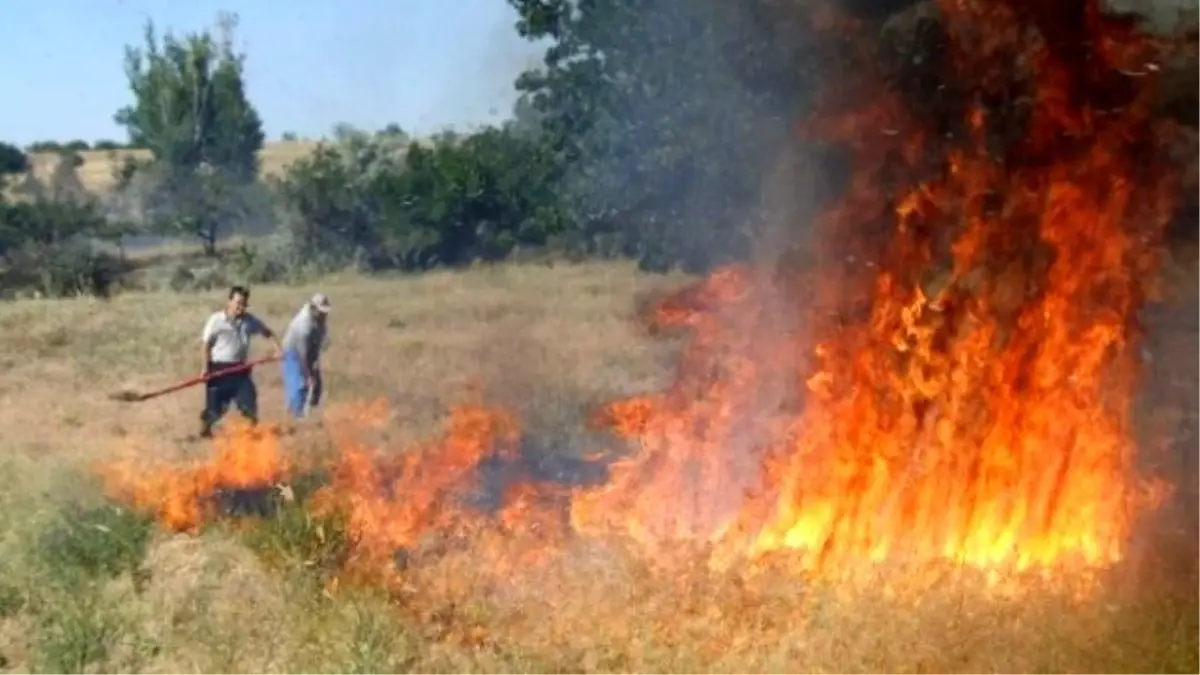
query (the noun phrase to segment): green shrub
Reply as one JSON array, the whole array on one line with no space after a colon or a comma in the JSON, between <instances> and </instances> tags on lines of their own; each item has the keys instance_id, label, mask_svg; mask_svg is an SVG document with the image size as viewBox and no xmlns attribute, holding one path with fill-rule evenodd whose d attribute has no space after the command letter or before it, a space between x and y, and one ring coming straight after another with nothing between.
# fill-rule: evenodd
<instances>
[{"instance_id":1,"label":"green shrub","mask_svg":"<svg viewBox=\"0 0 1200 675\"><path fill-rule=\"evenodd\" d=\"M128 269L128 265L115 256L100 250L88 241L78 239L47 246L32 246L11 252L0 281L7 292L32 291L45 297L66 297L84 295L106 297L115 289Z\"/></svg>"},{"instance_id":2,"label":"green shrub","mask_svg":"<svg viewBox=\"0 0 1200 675\"><path fill-rule=\"evenodd\" d=\"M272 236L254 243L242 242L230 252L223 265L228 276L243 283L257 284L270 283L293 283L307 280L329 269L323 264L319 256L304 256L291 245L285 236Z\"/></svg>"}]
</instances>

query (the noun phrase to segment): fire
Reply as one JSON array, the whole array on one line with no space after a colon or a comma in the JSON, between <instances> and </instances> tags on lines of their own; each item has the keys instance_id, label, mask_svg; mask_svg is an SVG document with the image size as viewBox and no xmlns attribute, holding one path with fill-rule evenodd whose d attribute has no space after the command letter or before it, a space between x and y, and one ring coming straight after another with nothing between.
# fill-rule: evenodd
<instances>
[{"instance_id":1,"label":"fire","mask_svg":"<svg viewBox=\"0 0 1200 675\"><path fill-rule=\"evenodd\" d=\"M1153 116L1154 79L1125 73L1149 68L1158 45L1100 16L1092 3L1076 3L1060 16L1041 10L1055 3L944 0L939 6L950 47L942 75L967 101L954 128L936 132L877 81L842 85L800 129L806 141L842 146L855 166L844 195L818 218L816 267L726 268L655 305L647 321L656 330L684 329L691 335L670 389L605 405L591 421L630 443L632 454L610 465L605 485L568 489L515 472L488 504L477 503L486 466L520 464L520 422L504 410L473 403L453 410L443 437L427 446L385 453L345 436L316 507L346 513L355 547L352 565L390 570L397 556L451 548L460 540L491 553L491 567L543 559L562 550L571 538L604 539L627 546L655 564L698 552L723 569L771 557L800 572L826 577L884 563L944 564L996 572L1111 565L1122 559L1136 517L1162 496L1162 487L1137 476L1130 410L1137 372L1138 311L1153 288L1159 242L1180 188L1166 151L1172 127ZM222 486L270 485L289 473L271 433L242 431L218 442L215 466L153 473L109 470L116 494L157 513L167 527L192 528L204 521L203 496ZM1086 60L1060 46L1065 39L1094 48Z\"/></svg>"},{"instance_id":2,"label":"fire","mask_svg":"<svg viewBox=\"0 0 1200 675\"><path fill-rule=\"evenodd\" d=\"M1149 115L1152 87L1132 91L1114 69L1148 63L1147 43L1108 28L1091 5L1074 18L1101 49L1107 71L1070 62L1049 43L1024 37L1021 13L997 2L942 2L942 10L962 79L1026 58L1035 65L1025 138L997 157L998 112L975 100L954 143L930 136L893 97L875 96L870 109L837 109L835 100L803 130L815 140L836 141L851 149L857 170L843 199L820 219L830 267L814 274L837 282L817 291L805 320L816 339L811 367L796 358L797 340L762 311L781 289L754 283L746 271L725 270L658 309L662 324L688 323L697 332L675 388L665 396L615 403L606 410L613 431L637 439L641 452L615 468L613 483L574 502L577 526L615 530L636 541L707 540L725 551L724 560L789 550L797 567L821 574L889 560L945 561L985 569L1025 570L1074 560L1092 568L1119 561L1137 510L1152 503L1162 488L1136 480L1129 416L1135 373L1136 314L1154 277L1156 247L1180 188L1159 144L1168 132ZM769 370L789 368L805 399L797 411L764 408ZM909 174L938 176L889 196L883 170L898 164ZM762 454L760 481L742 479L736 468L753 450ZM1120 110L1098 110L1088 99L1123 97ZM697 308L690 316L677 305L685 298ZM781 291L787 297L806 297L799 287Z\"/></svg>"},{"instance_id":3,"label":"fire","mask_svg":"<svg viewBox=\"0 0 1200 675\"><path fill-rule=\"evenodd\" d=\"M901 195L894 203L894 234L879 259L869 314L864 321L835 329L820 341L816 373L808 379L809 401L782 458L774 509L750 544L755 553L783 547L804 550L806 565L817 567L904 556L922 560L940 557L984 569L1004 564L1021 570L1074 558L1092 567L1118 561L1135 515L1153 490L1135 480L1129 413L1135 374L1136 315L1154 273L1155 251L1178 190L1146 109L1147 93L1124 102L1125 109L1104 115L1077 98L1085 73L1068 69L1047 43L1030 46L1036 74L1026 137L1006 159L989 149L991 113L975 103L964 126L968 142L948 153L942 175ZM1018 34L1018 16L998 4L942 3L950 28L986 24L1002 37ZM979 33L966 31L957 47L966 50ZM1025 45L983 45L1002 52Z\"/></svg>"},{"instance_id":4,"label":"fire","mask_svg":"<svg viewBox=\"0 0 1200 675\"><path fill-rule=\"evenodd\" d=\"M153 514L164 527L173 531L196 531L213 518L218 510L217 498L222 492L266 489L288 479L291 471L291 462L281 449L278 428L266 425L255 429L236 420L232 431L215 436L212 457L199 458L182 465L147 463L144 454L101 465L96 469L110 494L138 509Z\"/></svg>"},{"instance_id":5,"label":"fire","mask_svg":"<svg viewBox=\"0 0 1200 675\"><path fill-rule=\"evenodd\" d=\"M480 465L490 461L512 461L518 459L519 424L508 411L476 404L464 404L452 410L443 437L428 445L385 455L352 443L345 444L333 466L331 482L314 497L318 512L345 512L353 539L358 543L350 563L364 570L387 570L397 556L420 552L430 534L453 538L475 537L492 529L487 515L495 515L501 527L516 532L533 510L540 490L530 483L514 482L500 496L501 508L472 507L472 497L480 496Z\"/></svg>"}]
</instances>

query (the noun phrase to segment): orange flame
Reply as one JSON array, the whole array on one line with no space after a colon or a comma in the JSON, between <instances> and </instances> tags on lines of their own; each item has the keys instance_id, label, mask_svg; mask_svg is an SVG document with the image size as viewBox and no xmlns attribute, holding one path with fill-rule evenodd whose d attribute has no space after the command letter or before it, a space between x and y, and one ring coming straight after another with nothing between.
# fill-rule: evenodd
<instances>
[{"instance_id":1,"label":"orange flame","mask_svg":"<svg viewBox=\"0 0 1200 675\"><path fill-rule=\"evenodd\" d=\"M214 496L221 490L256 489L267 488L287 479L290 473L290 461L280 448L278 428L268 425L253 427L239 421L234 422L230 430L214 435L212 456L198 459L180 466L173 465L157 466L141 457L103 464L97 468L108 492L136 509L152 513L165 529L178 532L195 531L214 516Z\"/></svg>"},{"instance_id":2,"label":"orange flame","mask_svg":"<svg viewBox=\"0 0 1200 675\"><path fill-rule=\"evenodd\" d=\"M360 545L356 555L375 566L384 565L400 550L415 548L424 534L451 526L466 515L465 511L455 508L454 500L465 495L473 487L478 463L490 457L506 458L514 452L519 436L516 420L503 411L476 406L462 406L453 410L445 437L439 442L426 447L384 456L361 448L345 447L334 467L331 483L316 496L319 510L343 509L348 515L350 533Z\"/></svg>"},{"instance_id":3,"label":"orange flame","mask_svg":"<svg viewBox=\"0 0 1200 675\"><path fill-rule=\"evenodd\" d=\"M574 522L583 531L605 528L658 548L695 537L721 544L723 560L787 549L800 567L822 573L885 560L944 560L986 569L1043 567L1073 560L1095 567L1119 560L1137 510L1153 501L1161 488L1135 479L1129 414L1135 371L1136 315L1155 271L1155 248L1179 190L1158 142L1165 130L1148 116L1149 90L1131 92L1123 110L1102 114L1086 99L1103 86L1098 73L1064 61L1043 42L1020 40L1019 15L998 2L942 2L943 14L966 77L988 71L979 62L1027 56L1037 68L1026 140L1006 160L989 147L997 131L985 106L971 106L963 128L965 140L946 151L942 176L889 198L882 171L898 162L915 176L944 143L923 133L894 98L877 97L872 109L820 114L805 132L849 145L858 168L842 201L822 217L828 260L843 268L868 260L857 280L843 269L820 269L816 276L838 280L817 292L807 321L817 341L812 372L793 371L805 384L801 411L764 409L765 372L796 367L796 341L761 311L781 289L755 287L748 272L726 269L658 308L660 323L690 325L696 331L675 390L662 397L644 397L608 406L608 426L638 441L638 453L615 468L613 482L574 501ZM765 453L763 481L737 480L736 466L754 451ZM1095 12L1084 26L1112 56L1115 39ZM852 234L889 211L882 245ZM1126 46L1115 59L1146 58L1146 41L1135 44L1121 31ZM820 314L830 305L840 310L834 320ZM1100 91L1111 100L1125 86ZM677 394L701 380L700 389Z\"/></svg>"}]
</instances>

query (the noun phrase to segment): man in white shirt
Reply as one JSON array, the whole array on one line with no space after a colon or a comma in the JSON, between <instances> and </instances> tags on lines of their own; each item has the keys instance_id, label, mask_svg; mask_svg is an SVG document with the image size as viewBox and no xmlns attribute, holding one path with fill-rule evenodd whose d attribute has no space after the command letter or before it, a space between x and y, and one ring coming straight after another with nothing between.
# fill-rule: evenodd
<instances>
[{"instance_id":1,"label":"man in white shirt","mask_svg":"<svg viewBox=\"0 0 1200 675\"><path fill-rule=\"evenodd\" d=\"M288 412L295 418L305 417L310 408L319 404L323 388L319 359L322 351L328 346L328 330L327 317L331 307L328 296L323 293L316 293L301 308L293 318L282 340L283 350L282 375Z\"/></svg>"},{"instance_id":2,"label":"man in white shirt","mask_svg":"<svg viewBox=\"0 0 1200 675\"><path fill-rule=\"evenodd\" d=\"M236 372L214 376L205 383L205 407L201 414L201 437L211 437L212 426L223 416L231 403L253 424L258 422L257 391L249 368L240 368L248 357L251 336L260 336L270 339L274 344L276 356L282 353L280 342L271 329L247 310L250 290L241 286L233 286L229 291L227 304L224 310L213 313L208 319L202 332L203 354L203 375L207 378L210 374L233 368L239 368Z\"/></svg>"}]
</instances>

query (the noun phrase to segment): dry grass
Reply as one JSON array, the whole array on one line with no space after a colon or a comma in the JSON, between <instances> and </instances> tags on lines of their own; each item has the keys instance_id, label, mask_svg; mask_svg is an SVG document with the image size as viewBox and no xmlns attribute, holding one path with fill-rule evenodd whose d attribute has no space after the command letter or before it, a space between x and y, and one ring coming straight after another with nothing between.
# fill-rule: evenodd
<instances>
[{"instance_id":1,"label":"dry grass","mask_svg":"<svg viewBox=\"0 0 1200 675\"><path fill-rule=\"evenodd\" d=\"M114 172L128 156L142 161L151 157L147 150L124 150L90 150L79 153L84 163L75 170L85 188L96 194L105 194L115 183ZM314 141L272 141L265 143L259 154L260 164L260 176L264 178L282 176L287 167L299 159L311 153L319 144ZM55 153L33 153L28 156L34 176L41 180L49 179L61 158Z\"/></svg>"},{"instance_id":2,"label":"dry grass","mask_svg":"<svg viewBox=\"0 0 1200 675\"><path fill-rule=\"evenodd\" d=\"M129 294L110 300L24 301L0 307L0 428L4 428L0 506L0 670L177 672L628 671L1083 671L1197 672L1196 587L1192 576L1183 587L1153 557L1100 602L1078 603L1053 591L1011 601L985 600L967 586L948 586L920 597L885 597L874 587L836 595L778 576L756 584L653 575L613 551L581 550L551 566L497 582L478 572L480 559L451 560L426 574L429 584L456 570L468 581L437 603L397 606L379 591L344 591L330 597L303 568L269 566L229 527L194 538L153 533L128 570L119 556L106 568L76 547L50 549L35 543L59 526L64 502L96 503L98 493L80 469L137 439L166 456L188 456L204 448L178 439L194 430L200 403L196 389L142 404L115 404L104 397L110 390L154 388L197 372L197 338L203 319L223 298L212 295ZM472 380L484 383L493 399L517 407L537 433L576 428L589 407L600 400L662 386L671 371L674 346L648 340L629 322L637 295L681 279L643 276L626 265L505 266L398 279L333 278L320 285L334 299L333 346L325 368L333 401L387 397L397 418L388 430L398 440L427 435ZM280 330L312 288L254 288L251 309ZM278 373L265 367L257 377L265 417L282 418ZM138 523L121 514L89 528L89 533L140 532ZM64 566L110 572L54 572Z\"/></svg>"}]
</instances>

